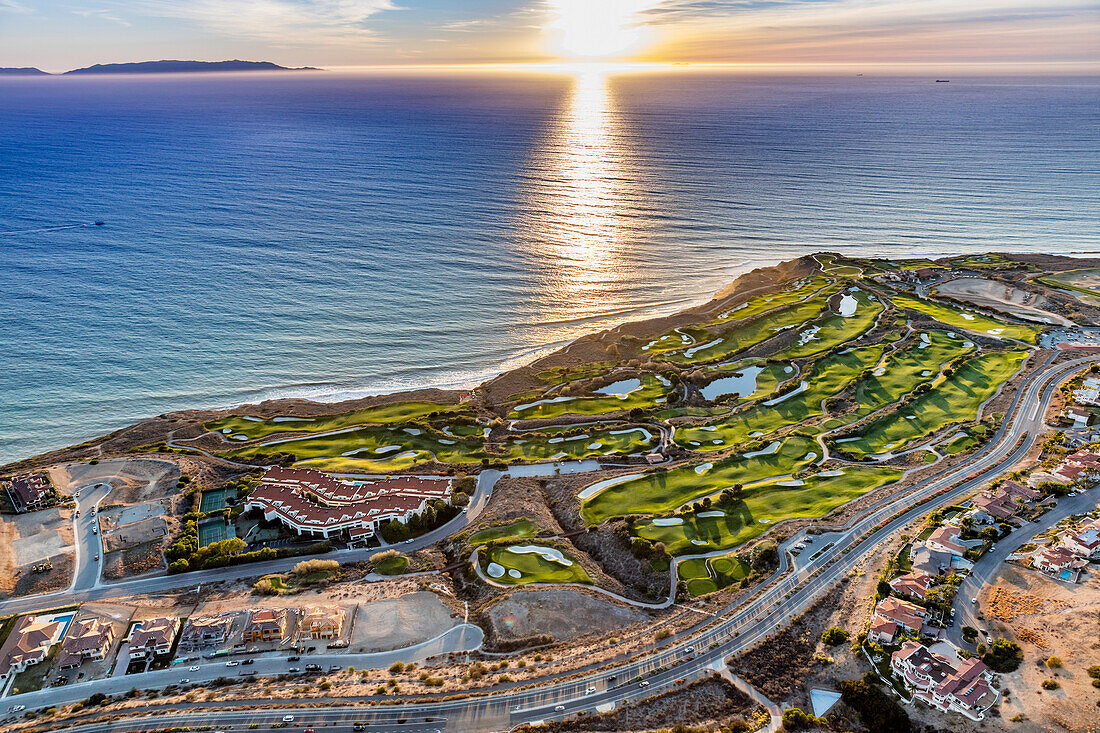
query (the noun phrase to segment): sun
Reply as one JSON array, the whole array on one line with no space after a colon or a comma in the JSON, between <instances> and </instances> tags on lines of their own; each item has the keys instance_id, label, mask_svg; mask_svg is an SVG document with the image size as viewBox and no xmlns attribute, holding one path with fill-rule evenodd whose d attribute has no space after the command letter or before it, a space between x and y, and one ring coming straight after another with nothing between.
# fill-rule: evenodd
<instances>
[{"instance_id":1,"label":"sun","mask_svg":"<svg viewBox=\"0 0 1100 733\"><path fill-rule=\"evenodd\" d=\"M641 24L640 12L655 6L655 0L549 0L553 18L546 28L550 33L554 52L574 59L602 59L613 58L640 49L649 39L649 29Z\"/></svg>"}]
</instances>

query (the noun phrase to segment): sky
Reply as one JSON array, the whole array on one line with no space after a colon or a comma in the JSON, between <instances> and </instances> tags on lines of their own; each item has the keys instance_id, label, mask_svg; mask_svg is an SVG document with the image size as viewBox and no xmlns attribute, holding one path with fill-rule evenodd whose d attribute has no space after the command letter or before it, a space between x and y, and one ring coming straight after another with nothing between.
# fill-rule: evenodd
<instances>
[{"instance_id":1,"label":"sky","mask_svg":"<svg viewBox=\"0 0 1100 733\"><path fill-rule=\"evenodd\" d=\"M53 72L92 64L169 58L207 60L236 58L325 67L389 65L518 63L599 60L744 64L943 64L1088 65L1100 62L1100 0L0 0L0 66L35 66Z\"/></svg>"}]
</instances>

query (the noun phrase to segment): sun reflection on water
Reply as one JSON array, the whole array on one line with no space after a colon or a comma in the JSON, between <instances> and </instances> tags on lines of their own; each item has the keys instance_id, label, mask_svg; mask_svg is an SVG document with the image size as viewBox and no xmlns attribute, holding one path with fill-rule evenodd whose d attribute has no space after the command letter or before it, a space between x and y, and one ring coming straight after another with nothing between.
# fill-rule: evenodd
<instances>
[{"instance_id":1,"label":"sun reflection on water","mask_svg":"<svg viewBox=\"0 0 1100 733\"><path fill-rule=\"evenodd\" d=\"M519 234L526 252L544 274L543 293L546 307L559 324L607 314L620 300L615 293L624 276L624 254L637 234L642 218L631 215L636 178L630 151L624 146L624 125L611 90L607 70L595 66L575 72L573 84L559 114L553 120L543 143L535 150L525 181ZM574 335L591 330L591 326L577 322Z\"/></svg>"}]
</instances>

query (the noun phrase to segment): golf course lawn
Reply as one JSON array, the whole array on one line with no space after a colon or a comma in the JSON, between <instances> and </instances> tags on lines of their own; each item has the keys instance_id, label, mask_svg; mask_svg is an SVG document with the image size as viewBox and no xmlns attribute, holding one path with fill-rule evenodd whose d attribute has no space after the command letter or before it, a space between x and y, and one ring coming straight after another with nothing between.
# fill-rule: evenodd
<instances>
[{"instance_id":1,"label":"golf course lawn","mask_svg":"<svg viewBox=\"0 0 1100 733\"><path fill-rule=\"evenodd\" d=\"M711 339L712 335L706 330L700 326L687 326L671 330L643 346L641 352L651 354L660 354L674 351L697 344L701 344Z\"/></svg>"},{"instance_id":2,"label":"golf course lawn","mask_svg":"<svg viewBox=\"0 0 1100 733\"><path fill-rule=\"evenodd\" d=\"M769 312L759 317L725 331L721 335L710 337L689 348L666 354L660 357L679 364L701 363L726 358L775 336L781 330L797 326L819 316L827 306L827 298L837 289L828 287L818 295L801 302Z\"/></svg>"},{"instance_id":3,"label":"golf course lawn","mask_svg":"<svg viewBox=\"0 0 1100 733\"><path fill-rule=\"evenodd\" d=\"M978 440L967 434L963 434L954 438L948 442L939 446L939 452L949 455L954 455L964 451L977 444Z\"/></svg>"},{"instance_id":4,"label":"golf course lawn","mask_svg":"<svg viewBox=\"0 0 1100 733\"><path fill-rule=\"evenodd\" d=\"M650 429L627 426L615 429L593 430L571 436L556 436L527 433L511 438L500 446L503 456L494 451L492 455L508 461L536 461L574 459L604 455L609 453L620 454L647 452L659 443L659 436Z\"/></svg>"},{"instance_id":5,"label":"golf course lawn","mask_svg":"<svg viewBox=\"0 0 1100 733\"><path fill-rule=\"evenodd\" d=\"M911 391L916 385L936 379L943 367L955 359L973 352L976 348L958 336L952 337L942 330L925 331L923 336L914 334L907 343L888 357L881 369L873 373L871 377L860 381L855 390L855 397L859 406L849 419L857 419L899 400Z\"/></svg>"},{"instance_id":6,"label":"golf course lawn","mask_svg":"<svg viewBox=\"0 0 1100 733\"><path fill-rule=\"evenodd\" d=\"M389 474L404 471L416 466L433 460L432 453L425 451L408 451L395 454L390 458L364 459L339 456L304 459L294 463L294 467L306 467L334 473L357 474Z\"/></svg>"},{"instance_id":7,"label":"golf course lawn","mask_svg":"<svg viewBox=\"0 0 1100 733\"><path fill-rule=\"evenodd\" d=\"M987 353L968 359L952 376L938 383L934 388L898 410L882 417L865 426L857 440L842 440L836 446L839 451L855 455L873 454L902 450L909 443L926 437L954 423L976 419L980 405L994 395L998 387L1019 369L1028 352Z\"/></svg>"},{"instance_id":8,"label":"golf course lawn","mask_svg":"<svg viewBox=\"0 0 1100 733\"><path fill-rule=\"evenodd\" d=\"M790 347L771 356L772 359L787 361L820 354L853 341L873 327L877 319L884 309L882 304L862 290L857 289L847 293L855 298L857 305L854 315L846 317L832 310L824 313L812 323L807 324L800 332L800 341Z\"/></svg>"},{"instance_id":9,"label":"golf course lawn","mask_svg":"<svg viewBox=\"0 0 1100 733\"><path fill-rule=\"evenodd\" d=\"M802 391L785 398L781 396L755 405L726 419L706 426L677 428L675 439L678 444L696 451L721 450L740 444L753 437L770 434L782 428L822 415L821 404L823 400L841 391L864 371L878 363L885 349L880 344L853 349L846 354L835 354L820 360L801 384L806 386Z\"/></svg>"},{"instance_id":10,"label":"golf course lawn","mask_svg":"<svg viewBox=\"0 0 1100 733\"><path fill-rule=\"evenodd\" d=\"M466 542L471 546L475 546L503 540L513 540L529 538L538 533L540 529L538 525L526 518L521 518L507 524L492 526L479 530L469 535Z\"/></svg>"},{"instance_id":11,"label":"golf course lawn","mask_svg":"<svg viewBox=\"0 0 1100 733\"><path fill-rule=\"evenodd\" d=\"M785 289L766 295L757 296L739 305L724 311L712 323L716 324L747 319L778 307L787 306L810 297L836 281L831 279L819 276L800 278L787 284Z\"/></svg>"},{"instance_id":12,"label":"golf course lawn","mask_svg":"<svg viewBox=\"0 0 1100 733\"><path fill-rule=\"evenodd\" d=\"M685 581L692 596L697 597L719 590L741 580L750 574L751 568L731 554L713 558L693 558L680 562L677 567L679 579Z\"/></svg>"},{"instance_id":13,"label":"golf course lawn","mask_svg":"<svg viewBox=\"0 0 1100 733\"><path fill-rule=\"evenodd\" d=\"M948 306L935 301L917 299L895 295L890 298L898 307L920 312L952 327L1001 338L1015 339L1030 344L1036 344L1043 327L1014 324L992 319L979 313Z\"/></svg>"},{"instance_id":14,"label":"golf course lawn","mask_svg":"<svg viewBox=\"0 0 1100 733\"><path fill-rule=\"evenodd\" d=\"M664 543L668 552L673 555L694 554L735 547L765 532L772 525L788 518L813 518L822 517L847 502L875 489L897 481L903 473L897 469L873 466L852 466L843 468L844 474L826 476L815 474L803 479L802 485L786 486L774 482L746 489L741 499L731 506L715 506L713 511L725 511L724 516L698 516L693 513L685 515L681 524L655 524L653 520L635 525L635 534L651 541ZM671 522L674 518L666 518L657 522Z\"/></svg>"},{"instance_id":15,"label":"golf course lawn","mask_svg":"<svg viewBox=\"0 0 1100 733\"><path fill-rule=\"evenodd\" d=\"M497 583L513 585L532 583L592 583L591 578L575 559L550 546L534 545L513 545L508 547L500 546L489 548L481 554L482 570ZM503 569L503 573L494 578L494 564ZM530 551L518 551L529 548L537 548L542 552ZM560 552L561 559L552 556Z\"/></svg>"},{"instance_id":16,"label":"golf course lawn","mask_svg":"<svg viewBox=\"0 0 1100 733\"><path fill-rule=\"evenodd\" d=\"M515 407L508 414L508 418L518 420L550 418L568 414L581 415L597 415L636 408L648 408L656 405L655 399L667 398L672 386L661 382L656 375L646 374L639 378L619 380L626 382L638 381L638 388L624 395L603 395L579 396L560 401L549 401L558 398L552 397L543 400L537 399L521 404L527 406L522 409Z\"/></svg>"},{"instance_id":17,"label":"golf course lawn","mask_svg":"<svg viewBox=\"0 0 1100 733\"><path fill-rule=\"evenodd\" d=\"M693 464L672 469L651 471L634 480L612 486L583 502L581 513L583 519L591 526L611 517L632 514L662 514L674 511L684 504L720 491L734 484L747 484L802 471L820 457L820 446L811 439L801 435L791 435L780 441L773 451L754 455L735 455L710 464Z\"/></svg>"},{"instance_id":18,"label":"golf course lawn","mask_svg":"<svg viewBox=\"0 0 1100 733\"><path fill-rule=\"evenodd\" d=\"M340 429L356 425L401 423L411 421L433 413L472 414L466 407L430 402L398 402L341 414L304 418L250 419L240 416L233 416L209 422L204 425L205 429L228 435L242 435L253 440L280 433L295 432L317 433ZM231 433L224 433L227 428Z\"/></svg>"},{"instance_id":19,"label":"golf course lawn","mask_svg":"<svg viewBox=\"0 0 1100 733\"><path fill-rule=\"evenodd\" d=\"M478 462L486 455L480 439L453 437L420 428L379 427L369 426L323 436L305 436L236 449L223 454L229 457L248 457L290 452L299 461L317 458L353 458L359 460L378 460L389 462L408 452L427 452L435 455L440 462L457 463Z\"/></svg>"},{"instance_id":20,"label":"golf course lawn","mask_svg":"<svg viewBox=\"0 0 1100 733\"><path fill-rule=\"evenodd\" d=\"M724 379L728 380L736 375L743 375L746 369L761 369L756 375L751 392L729 397L722 405L727 409L737 405L775 392L782 383L796 376L796 370L791 364L777 363L766 363L761 360L755 359L708 368L706 377L709 381L700 388L706 397L715 400L746 388L740 381L718 382ZM693 408L678 408L689 410ZM714 394L707 395L708 391Z\"/></svg>"}]
</instances>

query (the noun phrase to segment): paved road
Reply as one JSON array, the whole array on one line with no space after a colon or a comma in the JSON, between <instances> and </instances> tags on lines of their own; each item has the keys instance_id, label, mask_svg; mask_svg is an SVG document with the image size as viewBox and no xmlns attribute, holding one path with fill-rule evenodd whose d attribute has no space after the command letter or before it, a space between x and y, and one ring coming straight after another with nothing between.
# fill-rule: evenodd
<instances>
[{"instance_id":1,"label":"paved road","mask_svg":"<svg viewBox=\"0 0 1100 733\"><path fill-rule=\"evenodd\" d=\"M722 667L727 656L751 649L800 614L849 573L861 559L897 531L934 508L956 501L1021 461L1043 432L1043 416L1059 383L1090 360L1082 359L1043 368L1025 380L991 442L961 465L932 476L907 495L885 500L849 525L830 534L828 544L741 607L726 614L690 638L674 637L667 646L595 673L565 680L550 680L538 689L493 693L481 697L369 709L351 708L344 701L327 701L310 711L310 720L319 723L345 723L357 720L371 721L373 730L401 729L393 722L396 715L413 722L440 718L451 731L504 730L519 724L602 710L710 674ZM279 711L259 713L204 712L201 720L228 724L248 715L253 723L274 722ZM185 712L165 712L147 719L151 725L180 724L196 719ZM131 730L143 719L130 717L124 727L96 725L75 727L81 731Z\"/></svg>"},{"instance_id":2,"label":"paved road","mask_svg":"<svg viewBox=\"0 0 1100 733\"><path fill-rule=\"evenodd\" d=\"M92 530L98 526L98 518L93 509L97 512L100 505L112 489L107 483L93 483L78 489L79 496L75 497L78 516L75 512L73 517L74 531L74 543L76 547L73 581L66 593L76 593L93 588L100 583L100 572L103 554L102 536Z\"/></svg>"},{"instance_id":3,"label":"paved road","mask_svg":"<svg viewBox=\"0 0 1100 733\"><path fill-rule=\"evenodd\" d=\"M972 601L983 587L991 582L1001 569L1005 559L1023 545L1028 543L1037 535L1072 515L1086 513L1096 507L1100 490L1080 491L1076 497L1064 496L1059 499L1056 507L1041 517L1038 522L1026 524L995 544L988 553L977 561L960 587L954 602L956 623L947 630L949 640L961 648L974 649L976 645L965 642L962 637L962 626L971 626L978 629L988 629L988 622L976 618L976 608Z\"/></svg>"}]
</instances>

